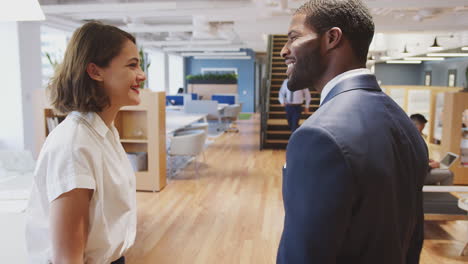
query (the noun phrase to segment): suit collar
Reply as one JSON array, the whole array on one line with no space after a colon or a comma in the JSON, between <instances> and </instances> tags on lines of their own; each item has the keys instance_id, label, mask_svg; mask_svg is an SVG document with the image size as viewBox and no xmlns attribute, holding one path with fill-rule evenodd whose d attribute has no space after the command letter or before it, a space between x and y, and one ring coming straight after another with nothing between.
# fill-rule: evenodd
<instances>
[{"instance_id":1,"label":"suit collar","mask_svg":"<svg viewBox=\"0 0 468 264\"><path fill-rule=\"evenodd\" d=\"M323 101L321 105L322 106L334 97L339 94L347 91L359 89L368 90L381 91L381 90L374 75L367 74L365 75L360 75L349 78L338 83L328 94Z\"/></svg>"}]
</instances>

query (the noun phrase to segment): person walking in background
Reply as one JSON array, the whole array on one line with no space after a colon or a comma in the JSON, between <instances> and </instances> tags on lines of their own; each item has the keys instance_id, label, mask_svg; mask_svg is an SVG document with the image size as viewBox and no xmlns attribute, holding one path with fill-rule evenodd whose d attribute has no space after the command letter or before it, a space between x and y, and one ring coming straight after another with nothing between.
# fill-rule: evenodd
<instances>
[{"instance_id":1,"label":"person walking in background","mask_svg":"<svg viewBox=\"0 0 468 264\"><path fill-rule=\"evenodd\" d=\"M309 108L311 97L309 89L307 88L296 91L289 91L287 87L288 79L285 79L283 82L279 92L279 97L278 99L281 105L285 107L287 120L289 128L293 133L299 126L299 121L301 117L303 111L302 106L305 100L305 113L310 114Z\"/></svg>"},{"instance_id":2,"label":"person walking in background","mask_svg":"<svg viewBox=\"0 0 468 264\"><path fill-rule=\"evenodd\" d=\"M284 227L277 255L277 264L302 264L306 263L335 264L353 263L366 264L418 264L424 238L423 231L422 189L428 166L427 148L421 136L405 112L381 90L375 77L366 67L368 50L374 34L374 24L368 8L359 0L310 0L296 11L289 26L288 41L280 52L287 65L288 89L295 92L309 86L321 94L320 108L292 134L287 147L285 164L283 168L283 197L285 212Z\"/></svg>"},{"instance_id":3,"label":"person walking in background","mask_svg":"<svg viewBox=\"0 0 468 264\"><path fill-rule=\"evenodd\" d=\"M118 131L112 123L121 107L140 104L140 83L147 78L140 67L140 59L134 36L115 27L95 22L88 22L75 31L67 47L63 62L56 72L48 88L50 102L56 111L67 116L48 136L40 152L34 174L34 181L28 206L26 236L29 263L40 264L56 263L105 264L125 264L124 255L134 242L136 234L136 190L135 175L120 141Z\"/></svg>"}]
</instances>

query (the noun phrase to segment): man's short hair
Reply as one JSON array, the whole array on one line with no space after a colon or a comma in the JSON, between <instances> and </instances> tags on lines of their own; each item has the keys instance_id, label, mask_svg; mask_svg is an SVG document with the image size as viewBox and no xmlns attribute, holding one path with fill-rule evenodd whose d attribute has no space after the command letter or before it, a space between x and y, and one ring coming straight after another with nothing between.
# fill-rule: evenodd
<instances>
[{"instance_id":1,"label":"man's short hair","mask_svg":"<svg viewBox=\"0 0 468 264\"><path fill-rule=\"evenodd\" d=\"M306 23L320 34L321 34L334 27L340 28L344 35L350 42L355 55L361 62L366 62L369 48L371 42L374 34L374 25L372 17L367 7L359 0L310 0L296 10L295 14L306 14Z\"/></svg>"},{"instance_id":2,"label":"man's short hair","mask_svg":"<svg viewBox=\"0 0 468 264\"><path fill-rule=\"evenodd\" d=\"M414 114L410 116L410 119L418 122L421 124L426 124L428 122L426 118L421 114L417 114L419 113L415 114Z\"/></svg>"}]
</instances>

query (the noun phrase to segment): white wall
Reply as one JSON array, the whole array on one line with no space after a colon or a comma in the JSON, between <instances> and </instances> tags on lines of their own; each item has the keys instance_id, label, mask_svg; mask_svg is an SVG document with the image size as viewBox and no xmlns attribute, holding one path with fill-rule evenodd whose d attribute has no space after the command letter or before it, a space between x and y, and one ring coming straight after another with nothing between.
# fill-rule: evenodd
<instances>
[{"instance_id":1,"label":"white wall","mask_svg":"<svg viewBox=\"0 0 468 264\"><path fill-rule=\"evenodd\" d=\"M0 22L0 31L2 34L2 41L0 41L0 58L2 58L2 63L0 63L0 71L2 83L2 96L0 96L0 122L1 126L0 133L0 149L14 149L18 150L23 149L24 145L23 134L23 116L21 92L21 82L20 67L19 52L18 27L16 22Z\"/></svg>"},{"instance_id":2,"label":"white wall","mask_svg":"<svg viewBox=\"0 0 468 264\"><path fill-rule=\"evenodd\" d=\"M24 148L30 150L34 153L36 140L35 130L41 128L35 128L34 123L34 111L36 110L33 106L33 92L37 89L42 89L42 79L41 42L40 22L18 22L18 28L19 44L20 50L19 54L20 58L20 64L23 116L24 140Z\"/></svg>"},{"instance_id":3,"label":"white wall","mask_svg":"<svg viewBox=\"0 0 468 264\"><path fill-rule=\"evenodd\" d=\"M160 51L149 51L148 54L151 64L149 68L147 73L148 85L149 89L153 91L165 91L166 85L165 75L166 70L165 65L165 56L164 52Z\"/></svg>"},{"instance_id":4,"label":"white wall","mask_svg":"<svg viewBox=\"0 0 468 264\"><path fill-rule=\"evenodd\" d=\"M0 41L0 57L3 61L0 64L0 71L2 83L2 96L0 96L0 149L20 150L25 149L34 150L34 133L35 129L33 125L32 91L41 87L40 33L40 26L39 22L0 22L0 31L2 34L2 41Z\"/></svg>"},{"instance_id":5,"label":"white wall","mask_svg":"<svg viewBox=\"0 0 468 264\"><path fill-rule=\"evenodd\" d=\"M176 94L178 90L180 87L184 87L184 62L183 57L178 55L171 54L167 57L169 57L169 89L168 94Z\"/></svg>"}]
</instances>

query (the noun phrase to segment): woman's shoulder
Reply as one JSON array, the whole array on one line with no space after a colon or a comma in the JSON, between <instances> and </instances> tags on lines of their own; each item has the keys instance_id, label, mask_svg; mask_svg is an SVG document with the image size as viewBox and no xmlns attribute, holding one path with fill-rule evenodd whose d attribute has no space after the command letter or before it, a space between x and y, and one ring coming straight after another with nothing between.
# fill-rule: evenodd
<instances>
[{"instance_id":1,"label":"woman's shoulder","mask_svg":"<svg viewBox=\"0 0 468 264\"><path fill-rule=\"evenodd\" d=\"M95 142L93 142L93 134L95 133L86 121L78 115L71 113L54 129L49 134L47 137L42 150L49 151L72 151L80 148L87 147L91 147L95 146Z\"/></svg>"}]
</instances>

